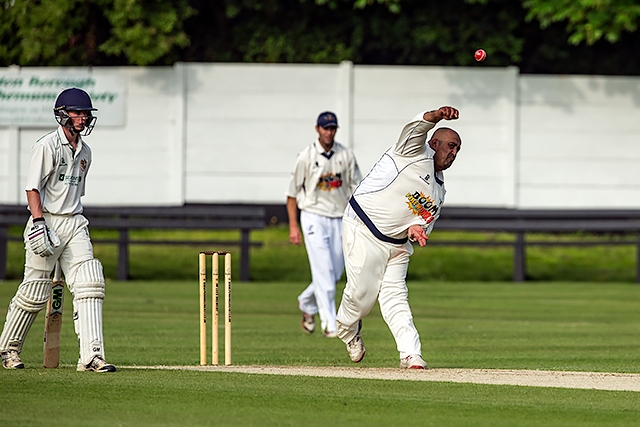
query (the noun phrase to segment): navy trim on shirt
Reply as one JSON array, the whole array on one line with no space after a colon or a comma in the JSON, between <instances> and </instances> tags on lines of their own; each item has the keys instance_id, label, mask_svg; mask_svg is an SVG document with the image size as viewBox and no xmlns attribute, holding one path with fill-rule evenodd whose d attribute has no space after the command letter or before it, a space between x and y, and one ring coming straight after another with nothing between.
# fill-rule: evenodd
<instances>
[{"instance_id":1,"label":"navy trim on shirt","mask_svg":"<svg viewBox=\"0 0 640 427\"><path fill-rule=\"evenodd\" d=\"M408 238L401 239L397 239L389 237L381 233L362 209L357 202L354 197L350 197L349 203L354 210L357 215L363 222L375 237L382 241L393 244L405 244L408 240Z\"/></svg>"},{"instance_id":2,"label":"navy trim on shirt","mask_svg":"<svg viewBox=\"0 0 640 427\"><path fill-rule=\"evenodd\" d=\"M332 155L333 157L334 151L332 150L328 152L325 152L321 153L321 155L328 159L331 159Z\"/></svg>"}]
</instances>

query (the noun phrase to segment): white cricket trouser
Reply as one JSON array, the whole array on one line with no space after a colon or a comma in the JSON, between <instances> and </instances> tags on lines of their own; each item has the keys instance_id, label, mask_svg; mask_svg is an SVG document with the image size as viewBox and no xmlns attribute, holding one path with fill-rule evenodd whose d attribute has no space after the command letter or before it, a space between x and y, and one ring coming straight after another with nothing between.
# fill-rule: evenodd
<instances>
[{"instance_id":1,"label":"white cricket trouser","mask_svg":"<svg viewBox=\"0 0 640 427\"><path fill-rule=\"evenodd\" d=\"M302 211L300 220L309 261L312 279L311 283L298 297L300 311L310 314L319 314L322 329L331 332L336 331L336 308L335 303L336 283L341 277L344 267L344 261L342 249L342 218L332 218Z\"/></svg>"},{"instance_id":2,"label":"white cricket trouser","mask_svg":"<svg viewBox=\"0 0 640 427\"><path fill-rule=\"evenodd\" d=\"M387 324L395 340L401 358L414 354L421 354L421 346L419 334L414 325L412 314L408 301L408 289L406 285L406 275L410 257L413 253L412 244L408 242L400 245L383 242L376 238L360 219L345 217L343 221L343 245L347 278L347 284L338 310L337 319L339 323L338 336L346 343L352 340L357 333L359 320L367 316L378 299L383 319Z\"/></svg>"},{"instance_id":3,"label":"white cricket trouser","mask_svg":"<svg viewBox=\"0 0 640 427\"><path fill-rule=\"evenodd\" d=\"M24 276L25 281L48 278L53 270L58 258L67 283L73 283L78 267L85 262L94 258L93 250L88 231L88 220L82 215L52 215L44 212L45 223L55 231L61 242L60 246L54 249L54 254L49 257L42 257L35 254L30 250L26 251ZM31 224L30 220L25 229L25 239Z\"/></svg>"}]
</instances>

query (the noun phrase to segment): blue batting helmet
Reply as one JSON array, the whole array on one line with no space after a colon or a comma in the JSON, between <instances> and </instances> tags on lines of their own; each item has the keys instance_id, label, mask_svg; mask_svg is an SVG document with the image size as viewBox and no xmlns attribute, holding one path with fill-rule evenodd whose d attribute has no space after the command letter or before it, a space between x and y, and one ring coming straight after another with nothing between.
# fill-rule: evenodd
<instances>
[{"instance_id":1,"label":"blue batting helmet","mask_svg":"<svg viewBox=\"0 0 640 427\"><path fill-rule=\"evenodd\" d=\"M54 111L66 110L67 111L96 111L97 109L93 108L91 100L88 94L84 90L77 88L70 88L62 91L58 96L55 103Z\"/></svg>"},{"instance_id":2,"label":"blue batting helmet","mask_svg":"<svg viewBox=\"0 0 640 427\"><path fill-rule=\"evenodd\" d=\"M57 97L54 108L54 114L59 124L63 126L67 127L73 131L75 128L71 125L70 118L68 111L88 111L88 116L84 124L84 130L75 130L85 136L90 134L94 127L97 118L92 115L90 111L98 111L93 107L90 96L84 90L77 88L70 88L62 91Z\"/></svg>"}]
</instances>

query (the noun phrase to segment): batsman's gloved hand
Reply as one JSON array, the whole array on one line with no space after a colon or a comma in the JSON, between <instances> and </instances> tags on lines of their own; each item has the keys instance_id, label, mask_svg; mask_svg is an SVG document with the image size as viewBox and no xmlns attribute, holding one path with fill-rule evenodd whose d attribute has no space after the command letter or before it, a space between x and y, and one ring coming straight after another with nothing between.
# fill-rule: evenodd
<instances>
[{"instance_id":1,"label":"batsman's gloved hand","mask_svg":"<svg viewBox=\"0 0 640 427\"><path fill-rule=\"evenodd\" d=\"M29 246L34 253L42 257L47 257L53 255L54 249L60 245L60 240L53 230L46 225L44 218L35 218L31 228L28 233L27 238Z\"/></svg>"}]
</instances>

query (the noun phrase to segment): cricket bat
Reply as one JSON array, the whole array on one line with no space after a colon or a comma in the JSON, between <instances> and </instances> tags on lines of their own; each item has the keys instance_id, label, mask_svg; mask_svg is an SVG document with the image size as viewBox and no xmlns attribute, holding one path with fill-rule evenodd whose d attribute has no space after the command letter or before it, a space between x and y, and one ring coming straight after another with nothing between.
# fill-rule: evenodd
<instances>
[{"instance_id":1,"label":"cricket bat","mask_svg":"<svg viewBox=\"0 0 640 427\"><path fill-rule=\"evenodd\" d=\"M46 311L44 333L44 343L43 347L44 353L43 359L45 368L57 368L59 364L60 352L60 341L63 309L65 284L62 278L59 260L55 266L51 292L48 302Z\"/></svg>"}]
</instances>

